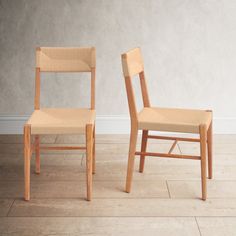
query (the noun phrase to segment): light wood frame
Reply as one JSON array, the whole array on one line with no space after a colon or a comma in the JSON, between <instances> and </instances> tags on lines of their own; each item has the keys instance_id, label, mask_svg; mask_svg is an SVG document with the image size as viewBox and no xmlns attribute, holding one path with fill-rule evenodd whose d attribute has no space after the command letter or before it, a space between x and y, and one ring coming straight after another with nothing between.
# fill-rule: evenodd
<instances>
[{"instance_id":1,"label":"light wood frame","mask_svg":"<svg viewBox=\"0 0 236 236\"><path fill-rule=\"evenodd\" d=\"M208 178L212 180L212 120L208 130L205 124L199 125L199 138L191 138L167 136L151 135L148 134L149 130L142 130L141 151L136 151L136 146L138 134L138 115L136 106L135 99L134 91L132 85L132 78L134 75L138 75L140 80L141 89L143 104L144 107L151 107L147 88L143 64L141 56L141 52L139 48L135 48L137 49L132 50L127 53L123 53L121 57L124 75L131 121L131 127L130 140L127 171L126 184L125 190L128 194L131 190L131 186L133 175L135 155L140 156L139 172L142 173L144 170L145 156L153 156L167 158L176 158L187 159L200 160L201 164L201 171L202 193L202 200L206 200L207 196L207 156L206 149L208 152ZM177 154L173 154L172 152L178 141L195 142L200 142L200 156ZM154 153L146 151L148 139L152 139L173 140L174 142L170 148L169 153ZM136 61L132 65L132 60ZM212 112L211 110L207 110L207 112ZM130 54L130 58L128 58L129 52ZM130 70L129 65L131 68Z\"/></svg>"},{"instance_id":2,"label":"light wood frame","mask_svg":"<svg viewBox=\"0 0 236 236\"><path fill-rule=\"evenodd\" d=\"M40 175L40 150L86 150L86 166L87 196L87 200L90 201L92 197L92 174L95 174L95 124L87 124L85 128L86 146L40 146L40 136L36 134L32 143L31 126L28 124L24 124L24 168L25 186L24 199L29 202L30 198L30 163L33 152L35 152L35 173ZM40 67L36 67L35 74L35 88L34 109L39 111L40 107ZM89 72L91 73L91 100L90 109L95 111L95 86L96 70L95 61L93 63L94 65ZM94 59L95 60L95 47L91 47ZM37 47L36 54L42 49ZM70 72L69 70L64 72ZM54 71L57 72L61 71ZM51 71L49 72L55 72Z\"/></svg>"}]
</instances>

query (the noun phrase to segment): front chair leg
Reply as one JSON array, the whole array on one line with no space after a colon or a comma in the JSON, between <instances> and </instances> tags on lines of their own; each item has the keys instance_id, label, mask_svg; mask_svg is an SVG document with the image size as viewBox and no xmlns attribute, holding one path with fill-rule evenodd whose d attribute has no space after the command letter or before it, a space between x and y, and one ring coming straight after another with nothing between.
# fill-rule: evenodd
<instances>
[{"instance_id":1,"label":"front chair leg","mask_svg":"<svg viewBox=\"0 0 236 236\"><path fill-rule=\"evenodd\" d=\"M143 130L142 135L141 151L142 152L146 152L147 142L148 130ZM142 173L143 173L145 161L145 155L141 155L140 158L139 172Z\"/></svg>"},{"instance_id":2,"label":"front chair leg","mask_svg":"<svg viewBox=\"0 0 236 236\"><path fill-rule=\"evenodd\" d=\"M206 161L206 142L207 132L206 125L200 125L200 143L201 161L201 172L202 190L202 200L206 200L207 196L207 178Z\"/></svg>"},{"instance_id":3,"label":"front chair leg","mask_svg":"<svg viewBox=\"0 0 236 236\"><path fill-rule=\"evenodd\" d=\"M25 189L24 198L26 201L30 200L30 167L31 149L31 129L30 125L25 125L24 128L24 169L25 185Z\"/></svg>"},{"instance_id":4,"label":"front chair leg","mask_svg":"<svg viewBox=\"0 0 236 236\"><path fill-rule=\"evenodd\" d=\"M36 165L35 168L35 172L36 174L40 174L40 140L39 135L36 135L35 138L35 156L36 160L35 161Z\"/></svg>"},{"instance_id":5,"label":"front chair leg","mask_svg":"<svg viewBox=\"0 0 236 236\"><path fill-rule=\"evenodd\" d=\"M131 189L132 175L133 177L134 162L136 147L138 131L137 127L133 127L131 128L130 141L129 151L128 162L127 172L126 185L126 192L129 193Z\"/></svg>"},{"instance_id":6,"label":"front chair leg","mask_svg":"<svg viewBox=\"0 0 236 236\"><path fill-rule=\"evenodd\" d=\"M88 124L87 126L86 124L86 167L87 185L87 200L89 201L91 200L92 188L92 177L93 159L93 126L92 124Z\"/></svg>"},{"instance_id":7,"label":"front chair leg","mask_svg":"<svg viewBox=\"0 0 236 236\"><path fill-rule=\"evenodd\" d=\"M207 142L208 158L208 178L211 179L212 179L212 121L208 129L207 134Z\"/></svg>"},{"instance_id":8,"label":"front chair leg","mask_svg":"<svg viewBox=\"0 0 236 236\"><path fill-rule=\"evenodd\" d=\"M93 168L92 173L95 174L95 167L96 169L95 165L96 167L95 158L96 160L95 151L95 126L94 124L93 133Z\"/></svg>"}]
</instances>

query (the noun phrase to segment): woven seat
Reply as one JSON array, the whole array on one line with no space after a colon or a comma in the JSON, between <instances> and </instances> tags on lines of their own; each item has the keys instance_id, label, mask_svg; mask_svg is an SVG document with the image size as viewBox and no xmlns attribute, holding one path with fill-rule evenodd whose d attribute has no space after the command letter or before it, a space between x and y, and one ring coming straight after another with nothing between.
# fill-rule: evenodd
<instances>
[{"instance_id":1,"label":"woven seat","mask_svg":"<svg viewBox=\"0 0 236 236\"><path fill-rule=\"evenodd\" d=\"M204 124L208 128L211 122L212 117L212 113L204 110L181 109L161 108L150 107L146 108L143 108L141 112L138 115L138 125L139 129L147 130L166 131L174 132L191 133L199 133L199 126Z\"/></svg>"},{"instance_id":2,"label":"woven seat","mask_svg":"<svg viewBox=\"0 0 236 236\"><path fill-rule=\"evenodd\" d=\"M95 110L85 109L66 109L44 108L46 109L35 110L28 121L27 124L31 125L31 134L85 134L86 130L86 124L94 124L95 118Z\"/></svg>"}]
</instances>

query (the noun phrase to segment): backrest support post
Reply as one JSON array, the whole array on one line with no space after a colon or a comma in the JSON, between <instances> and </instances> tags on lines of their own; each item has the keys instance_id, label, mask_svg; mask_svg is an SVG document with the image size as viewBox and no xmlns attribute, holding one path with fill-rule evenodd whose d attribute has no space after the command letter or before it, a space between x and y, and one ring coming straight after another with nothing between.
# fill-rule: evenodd
<instances>
[{"instance_id":1,"label":"backrest support post","mask_svg":"<svg viewBox=\"0 0 236 236\"><path fill-rule=\"evenodd\" d=\"M35 71L35 93L34 108L35 110L39 110L40 108L40 68L37 67Z\"/></svg>"},{"instance_id":2,"label":"backrest support post","mask_svg":"<svg viewBox=\"0 0 236 236\"><path fill-rule=\"evenodd\" d=\"M95 67L91 69L91 109L94 110L95 108L95 83L96 73L96 69Z\"/></svg>"},{"instance_id":3,"label":"backrest support post","mask_svg":"<svg viewBox=\"0 0 236 236\"><path fill-rule=\"evenodd\" d=\"M149 95L148 94L146 82L145 77L144 71L143 71L139 73L140 82L142 95L143 101L144 108L145 107L150 107Z\"/></svg>"},{"instance_id":4,"label":"backrest support post","mask_svg":"<svg viewBox=\"0 0 236 236\"><path fill-rule=\"evenodd\" d=\"M136 106L134 93L131 80L133 76L138 75L139 75L140 81L141 89L143 104L144 107L150 107L149 95L148 94L146 82L145 78L143 62L140 48L136 48L132 50L131 50L126 53L122 54L122 62L123 72L125 79L126 88L129 106L130 115L131 119L131 124L135 124L134 125L138 122L138 118Z\"/></svg>"},{"instance_id":5,"label":"backrest support post","mask_svg":"<svg viewBox=\"0 0 236 236\"><path fill-rule=\"evenodd\" d=\"M130 115L131 119L131 123L134 124L138 122L137 113L136 105L135 100L134 92L133 90L131 78L130 76L126 76L125 79L126 88L128 100Z\"/></svg>"}]
</instances>

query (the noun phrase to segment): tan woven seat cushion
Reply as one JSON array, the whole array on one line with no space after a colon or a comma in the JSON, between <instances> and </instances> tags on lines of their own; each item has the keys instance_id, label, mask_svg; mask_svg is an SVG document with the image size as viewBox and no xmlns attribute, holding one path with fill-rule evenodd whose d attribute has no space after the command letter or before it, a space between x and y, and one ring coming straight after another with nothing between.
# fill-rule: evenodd
<instances>
[{"instance_id":1,"label":"tan woven seat cushion","mask_svg":"<svg viewBox=\"0 0 236 236\"><path fill-rule=\"evenodd\" d=\"M84 134L86 129L86 124L93 124L95 120L95 110L85 109L78 109L44 108L46 109L35 110L31 116L27 123L31 125L31 134Z\"/></svg>"},{"instance_id":2,"label":"tan woven seat cushion","mask_svg":"<svg viewBox=\"0 0 236 236\"><path fill-rule=\"evenodd\" d=\"M205 124L208 128L211 122L212 118L212 113L204 110L181 109L161 108L144 108L138 115L138 129L149 130L165 131L174 132L195 133L199 133L199 124Z\"/></svg>"}]
</instances>

